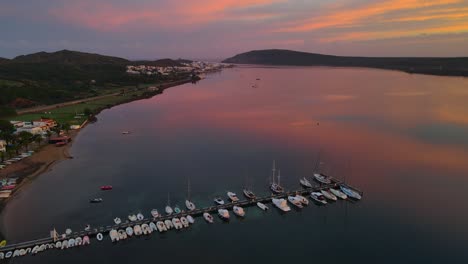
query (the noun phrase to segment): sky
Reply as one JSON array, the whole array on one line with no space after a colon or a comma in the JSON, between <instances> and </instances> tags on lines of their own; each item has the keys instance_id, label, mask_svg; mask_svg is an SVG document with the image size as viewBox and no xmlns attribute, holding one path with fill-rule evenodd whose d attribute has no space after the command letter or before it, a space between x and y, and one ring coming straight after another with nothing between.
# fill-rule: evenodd
<instances>
[{"instance_id":1,"label":"sky","mask_svg":"<svg viewBox=\"0 0 468 264\"><path fill-rule=\"evenodd\" d=\"M12 1L0 0L0 57L11 58L19 55L42 51L75 50L118 56L130 59L181 58L220 59L251 50L276 48L337 55L374 56L468 56L468 0L266 0L18 0Z\"/></svg>"}]
</instances>

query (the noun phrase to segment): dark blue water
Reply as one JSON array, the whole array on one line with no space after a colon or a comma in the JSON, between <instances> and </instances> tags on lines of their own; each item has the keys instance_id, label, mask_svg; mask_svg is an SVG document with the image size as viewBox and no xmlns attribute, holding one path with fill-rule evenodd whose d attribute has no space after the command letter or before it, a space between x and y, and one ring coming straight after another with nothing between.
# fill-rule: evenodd
<instances>
[{"instance_id":1,"label":"dark blue water","mask_svg":"<svg viewBox=\"0 0 468 264\"><path fill-rule=\"evenodd\" d=\"M195 85L188 84L167 90L160 96L115 107L100 114L97 123L87 126L78 136L71 150L74 159L62 162L27 186L11 201L3 212L4 232L10 243L47 236L51 228L80 230L88 223L95 226L111 224L114 217L126 218L128 214L141 212L149 217L152 207L163 211L170 193L171 204L183 207L187 191L187 178L191 181L192 198L198 207L211 205L213 197L233 190L240 196L247 177L257 195L267 194L271 163L274 158L281 170L283 185L288 189L299 188L298 179L312 174L319 151L323 163L320 169L363 190L364 200L354 203L341 201L320 207L313 205L284 214L274 210L265 213L254 207L246 208L246 219L233 218L229 223L206 224L201 218L187 230L131 239L114 245L107 237L102 243L93 240L91 246L62 251L52 250L36 256L15 259L14 263L151 263L160 262L253 263L315 262L332 263L464 263L468 261L466 246L468 239L468 204L465 197L468 185L468 116L468 79L410 75L398 72L358 69L304 68L262 68L240 67L212 75ZM102 196L103 204L89 204L88 199ZM112 184L115 190L101 192L98 186ZM131 135L121 135L124 130L132 131Z\"/></svg>"}]
</instances>

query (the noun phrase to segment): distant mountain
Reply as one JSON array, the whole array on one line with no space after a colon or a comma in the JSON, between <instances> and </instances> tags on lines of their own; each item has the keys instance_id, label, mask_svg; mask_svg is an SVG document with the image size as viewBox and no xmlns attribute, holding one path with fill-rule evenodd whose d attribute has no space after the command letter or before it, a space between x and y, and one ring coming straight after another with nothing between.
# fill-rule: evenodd
<instances>
[{"instance_id":1,"label":"distant mountain","mask_svg":"<svg viewBox=\"0 0 468 264\"><path fill-rule=\"evenodd\" d=\"M272 49L270 50L256 50L236 55L223 61L224 63L247 64L274 65L309 66L355 67L362 67L386 69L399 70L411 73L417 73L437 75L464 76L468 76L468 57L450 58L438 58L400 57L360 57L338 56L327 55L286 50Z\"/></svg>"},{"instance_id":2,"label":"distant mountain","mask_svg":"<svg viewBox=\"0 0 468 264\"><path fill-rule=\"evenodd\" d=\"M46 52L40 52L32 54L26 55L22 55L14 58L11 62L14 63L37 63L60 64L70 64L74 65L93 64L107 64L120 65L129 63L129 61L125 59L121 58L96 54L82 52L66 50L59 51L50 53Z\"/></svg>"},{"instance_id":3,"label":"distant mountain","mask_svg":"<svg viewBox=\"0 0 468 264\"><path fill-rule=\"evenodd\" d=\"M11 60L4 58L0 57L0 64L9 62Z\"/></svg>"},{"instance_id":4,"label":"distant mountain","mask_svg":"<svg viewBox=\"0 0 468 264\"><path fill-rule=\"evenodd\" d=\"M183 66L180 62L175 60L169 59L160 59L155 61L143 60L129 62L133 65L144 65L149 66L166 67Z\"/></svg>"}]
</instances>

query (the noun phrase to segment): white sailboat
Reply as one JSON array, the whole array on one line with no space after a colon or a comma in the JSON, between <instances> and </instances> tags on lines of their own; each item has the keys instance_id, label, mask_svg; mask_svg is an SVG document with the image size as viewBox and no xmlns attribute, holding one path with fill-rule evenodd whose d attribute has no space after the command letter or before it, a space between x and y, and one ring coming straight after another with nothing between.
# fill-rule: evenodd
<instances>
[{"instance_id":1,"label":"white sailboat","mask_svg":"<svg viewBox=\"0 0 468 264\"><path fill-rule=\"evenodd\" d=\"M312 185L309 180L305 177L304 177L300 179L300 182L301 186L305 187L306 188L312 188Z\"/></svg>"},{"instance_id":2,"label":"white sailboat","mask_svg":"<svg viewBox=\"0 0 468 264\"><path fill-rule=\"evenodd\" d=\"M280 171L278 171L277 182L275 182L275 178L276 166L275 159L273 162L272 175L272 179L270 187L271 191L276 194L279 194L284 192L284 188L280 186Z\"/></svg>"},{"instance_id":3,"label":"white sailboat","mask_svg":"<svg viewBox=\"0 0 468 264\"><path fill-rule=\"evenodd\" d=\"M168 202L166 208L165 206L165 211L167 215L171 215L173 212L173 210L171 206L170 205L170 196L168 192Z\"/></svg>"},{"instance_id":4,"label":"white sailboat","mask_svg":"<svg viewBox=\"0 0 468 264\"><path fill-rule=\"evenodd\" d=\"M339 198L344 200L348 198L346 194L345 194L339 190L334 188L330 188L329 191Z\"/></svg>"},{"instance_id":5,"label":"white sailboat","mask_svg":"<svg viewBox=\"0 0 468 264\"><path fill-rule=\"evenodd\" d=\"M185 202L185 204L187 208L187 209L191 211L196 209L195 204L191 201L190 194L190 181L188 178L187 189L188 187L187 194L187 198Z\"/></svg>"},{"instance_id":6,"label":"white sailboat","mask_svg":"<svg viewBox=\"0 0 468 264\"><path fill-rule=\"evenodd\" d=\"M337 201L337 197L332 193L326 190L321 190L320 192L329 200L333 201Z\"/></svg>"}]
</instances>

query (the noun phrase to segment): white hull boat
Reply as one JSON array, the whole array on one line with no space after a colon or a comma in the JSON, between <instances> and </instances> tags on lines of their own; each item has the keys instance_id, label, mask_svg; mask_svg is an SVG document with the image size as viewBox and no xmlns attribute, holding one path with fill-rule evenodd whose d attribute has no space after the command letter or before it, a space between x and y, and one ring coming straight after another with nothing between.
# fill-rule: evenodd
<instances>
[{"instance_id":1,"label":"white hull boat","mask_svg":"<svg viewBox=\"0 0 468 264\"><path fill-rule=\"evenodd\" d=\"M173 225L171 220L165 220L164 222L167 229L167 230L171 230L169 229L173 228Z\"/></svg>"},{"instance_id":2,"label":"white hull boat","mask_svg":"<svg viewBox=\"0 0 468 264\"><path fill-rule=\"evenodd\" d=\"M333 194L331 192L324 190L319 191L323 194L326 199L333 201L337 201L337 197Z\"/></svg>"},{"instance_id":3,"label":"white hull boat","mask_svg":"<svg viewBox=\"0 0 468 264\"><path fill-rule=\"evenodd\" d=\"M255 199L256 197L257 196L253 193L254 192L248 189L244 189L243 192L246 198L247 197L249 199Z\"/></svg>"},{"instance_id":4,"label":"white hull boat","mask_svg":"<svg viewBox=\"0 0 468 264\"><path fill-rule=\"evenodd\" d=\"M330 184L331 182L331 181L330 177L320 173L314 173L313 175L315 179L319 182L323 184Z\"/></svg>"},{"instance_id":5,"label":"white hull boat","mask_svg":"<svg viewBox=\"0 0 468 264\"><path fill-rule=\"evenodd\" d=\"M116 242L119 241L119 236L117 230L113 229L109 232L109 235L112 242Z\"/></svg>"},{"instance_id":6,"label":"white hull boat","mask_svg":"<svg viewBox=\"0 0 468 264\"><path fill-rule=\"evenodd\" d=\"M191 201L190 200L186 200L185 202L186 208L190 211L195 210L196 208L195 204Z\"/></svg>"},{"instance_id":7,"label":"white hull boat","mask_svg":"<svg viewBox=\"0 0 468 264\"><path fill-rule=\"evenodd\" d=\"M327 205L327 202L325 198L321 192L312 192L311 195L311 197L316 203L325 205L326 203Z\"/></svg>"},{"instance_id":8,"label":"white hull boat","mask_svg":"<svg viewBox=\"0 0 468 264\"><path fill-rule=\"evenodd\" d=\"M152 233L152 231L148 224L144 224L140 227L142 227L142 230L144 235L148 235Z\"/></svg>"},{"instance_id":9,"label":"white hull boat","mask_svg":"<svg viewBox=\"0 0 468 264\"><path fill-rule=\"evenodd\" d=\"M195 223L195 219L190 215L187 215L186 217L188 221L190 224L194 224Z\"/></svg>"},{"instance_id":10,"label":"white hull boat","mask_svg":"<svg viewBox=\"0 0 468 264\"><path fill-rule=\"evenodd\" d=\"M288 201L295 206L299 208L303 208L303 206L300 200L294 196L288 196Z\"/></svg>"},{"instance_id":11,"label":"white hull boat","mask_svg":"<svg viewBox=\"0 0 468 264\"><path fill-rule=\"evenodd\" d=\"M215 203L219 205L224 205L224 203L225 203L223 199L219 197L216 197L214 200Z\"/></svg>"},{"instance_id":12,"label":"white hull boat","mask_svg":"<svg viewBox=\"0 0 468 264\"><path fill-rule=\"evenodd\" d=\"M154 222L150 222L149 227L151 228L152 232L158 231L156 224Z\"/></svg>"},{"instance_id":13,"label":"white hull boat","mask_svg":"<svg viewBox=\"0 0 468 264\"><path fill-rule=\"evenodd\" d=\"M260 202L257 202L257 206L264 211L268 210L268 207L264 204Z\"/></svg>"},{"instance_id":14,"label":"white hull boat","mask_svg":"<svg viewBox=\"0 0 468 264\"><path fill-rule=\"evenodd\" d=\"M137 219L140 220L140 221L144 219L144 218L143 214L139 213L137 215Z\"/></svg>"},{"instance_id":15,"label":"white hull boat","mask_svg":"<svg viewBox=\"0 0 468 264\"><path fill-rule=\"evenodd\" d=\"M121 224L121 219L117 217L114 219L114 223L117 225Z\"/></svg>"},{"instance_id":16,"label":"white hull boat","mask_svg":"<svg viewBox=\"0 0 468 264\"><path fill-rule=\"evenodd\" d=\"M183 226L179 218L173 218L172 221L173 225L176 230L182 229L183 227Z\"/></svg>"},{"instance_id":17,"label":"white hull boat","mask_svg":"<svg viewBox=\"0 0 468 264\"><path fill-rule=\"evenodd\" d=\"M151 214L153 217L154 218L158 218L160 215L157 209L153 209L152 211L151 209Z\"/></svg>"},{"instance_id":18,"label":"white hull boat","mask_svg":"<svg viewBox=\"0 0 468 264\"><path fill-rule=\"evenodd\" d=\"M240 200L239 199L236 194L237 193L231 192L227 192L227 195L232 202L236 202Z\"/></svg>"},{"instance_id":19,"label":"white hull boat","mask_svg":"<svg viewBox=\"0 0 468 264\"><path fill-rule=\"evenodd\" d=\"M301 195L297 194L299 195L296 195L296 198L300 200L300 201L303 205L307 205L309 204L309 200L305 197Z\"/></svg>"},{"instance_id":20,"label":"white hull boat","mask_svg":"<svg viewBox=\"0 0 468 264\"><path fill-rule=\"evenodd\" d=\"M285 212L287 212L291 210L291 208L287 205L287 201L284 199L279 199L273 198L272 201L273 204L282 211Z\"/></svg>"},{"instance_id":21,"label":"white hull boat","mask_svg":"<svg viewBox=\"0 0 468 264\"><path fill-rule=\"evenodd\" d=\"M204 215L203 216L205 220L209 223L213 223L214 221L213 216L210 214L206 212L202 214Z\"/></svg>"},{"instance_id":22,"label":"white hull boat","mask_svg":"<svg viewBox=\"0 0 468 264\"><path fill-rule=\"evenodd\" d=\"M243 208L239 206L234 206L233 209L234 214L235 214L240 217L244 217L245 216L245 212Z\"/></svg>"},{"instance_id":23,"label":"white hull boat","mask_svg":"<svg viewBox=\"0 0 468 264\"><path fill-rule=\"evenodd\" d=\"M130 215L129 214L128 219L133 222L136 221L137 221L137 219L136 215Z\"/></svg>"},{"instance_id":24,"label":"white hull boat","mask_svg":"<svg viewBox=\"0 0 468 264\"><path fill-rule=\"evenodd\" d=\"M138 236L142 234L142 230L140 225L135 225L133 229L134 229L134 233L137 237Z\"/></svg>"},{"instance_id":25,"label":"white hull boat","mask_svg":"<svg viewBox=\"0 0 468 264\"><path fill-rule=\"evenodd\" d=\"M134 232L132 227L127 227L126 230L125 230L128 236L132 236Z\"/></svg>"},{"instance_id":26,"label":"white hull boat","mask_svg":"<svg viewBox=\"0 0 468 264\"><path fill-rule=\"evenodd\" d=\"M346 186L340 185L340 187L343 193L344 193L349 197L353 199L360 200L362 197L359 193Z\"/></svg>"},{"instance_id":27,"label":"white hull boat","mask_svg":"<svg viewBox=\"0 0 468 264\"><path fill-rule=\"evenodd\" d=\"M219 215L221 219L225 220L229 220L230 216L228 210L224 209L219 209L218 211L218 215Z\"/></svg>"},{"instance_id":28,"label":"white hull boat","mask_svg":"<svg viewBox=\"0 0 468 264\"><path fill-rule=\"evenodd\" d=\"M308 180L304 177L301 179L300 180L301 187L302 186L306 188L312 188L312 185L309 180Z\"/></svg>"},{"instance_id":29,"label":"white hull boat","mask_svg":"<svg viewBox=\"0 0 468 264\"><path fill-rule=\"evenodd\" d=\"M180 220L184 228L185 228L189 227L189 223L186 217L181 217Z\"/></svg>"},{"instance_id":30,"label":"white hull boat","mask_svg":"<svg viewBox=\"0 0 468 264\"><path fill-rule=\"evenodd\" d=\"M173 212L173 210L169 205L165 207L165 211L167 215L171 215Z\"/></svg>"},{"instance_id":31,"label":"white hull boat","mask_svg":"<svg viewBox=\"0 0 468 264\"><path fill-rule=\"evenodd\" d=\"M127 235L125 231L123 230L118 230L119 240L123 240L127 239Z\"/></svg>"},{"instance_id":32,"label":"white hull boat","mask_svg":"<svg viewBox=\"0 0 468 264\"><path fill-rule=\"evenodd\" d=\"M168 230L165 224L163 223L165 222L159 221L156 223L158 231L160 232L164 232Z\"/></svg>"},{"instance_id":33,"label":"white hull boat","mask_svg":"<svg viewBox=\"0 0 468 264\"><path fill-rule=\"evenodd\" d=\"M330 188L329 191L339 198L344 200L348 198L346 194L345 194L339 190L332 188Z\"/></svg>"}]
</instances>

